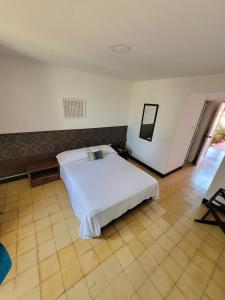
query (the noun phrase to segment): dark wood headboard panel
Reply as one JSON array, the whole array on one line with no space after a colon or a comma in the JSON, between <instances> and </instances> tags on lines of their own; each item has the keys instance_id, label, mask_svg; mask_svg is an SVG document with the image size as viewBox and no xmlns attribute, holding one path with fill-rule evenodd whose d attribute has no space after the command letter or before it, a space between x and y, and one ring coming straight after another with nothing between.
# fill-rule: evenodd
<instances>
[{"instance_id":1,"label":"dark wood headboard panel","mask_svg":"<svg viewBox=\"0 0 225 300\"><path fill-rule=\"evenodd\" d=\"M114 143L124 145L126 144L127 126L118 126L116 127L112 127L94 128L86 129L64 130L37 132L14 133L10 134L0 134L0 178L2 178L19 174L26 172L26 166L27 164L39 161L43 159L52 158L56 156L60 152L71 149L75 149L83 147L104 144L109 144Z\"/></svg>"}]
</instances>

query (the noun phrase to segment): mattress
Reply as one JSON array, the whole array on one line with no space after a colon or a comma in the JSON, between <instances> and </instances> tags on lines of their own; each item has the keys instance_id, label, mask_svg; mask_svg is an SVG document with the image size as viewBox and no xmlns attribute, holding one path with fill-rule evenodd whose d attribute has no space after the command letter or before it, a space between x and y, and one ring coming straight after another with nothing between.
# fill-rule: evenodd
<instances>
[{"instance_id":1,"label":"mattress","mask_svg":"<svg viewBox=\"0 0 225 300\"><path fill-rule=\"evenodd\" d=\"M91 161L85 159L60 165L60 175L68 191L73 210L80 221L80 227L79 234L81 238L93 238L101 235L101 228L131 209L146 199L153 198L158 198L159 192L159 187L158 183L154 178L125 160L115 153L111 153L106 155L103 159Z\"/></svg>"}]
</instances>

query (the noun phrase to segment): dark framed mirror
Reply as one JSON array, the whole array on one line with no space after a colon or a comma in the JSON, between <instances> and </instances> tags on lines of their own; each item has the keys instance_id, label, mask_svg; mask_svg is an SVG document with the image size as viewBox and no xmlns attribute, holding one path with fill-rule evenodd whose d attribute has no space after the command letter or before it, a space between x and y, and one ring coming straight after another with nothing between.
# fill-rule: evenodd
<instances>
[{"instance_id":1,"label":"dark framed mirror","mask_svg":"<svg viewBox=\"0 0 225 300\"><path fill-rule=\"evenodd\" d=\"M159 106L158 104L144 104L143 112L142 117L140 132L139 137L148 141L152 141L153 134L156 120Z\"/></svg>"}]
</instances>

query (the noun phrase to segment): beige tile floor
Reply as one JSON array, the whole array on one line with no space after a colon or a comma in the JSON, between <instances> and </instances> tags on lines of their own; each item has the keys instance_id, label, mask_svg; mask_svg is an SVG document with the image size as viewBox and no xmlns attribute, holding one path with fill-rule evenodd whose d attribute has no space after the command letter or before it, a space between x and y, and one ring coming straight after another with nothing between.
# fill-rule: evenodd
<instances>
[{"instance_id":1,"label":"beige tile floor","mask_svg":"<svg viewBox=\"0 0 225 300\"><path fill-rule=\"evenodd\" d=\"M198 168L187 167L163 179L158 178L160 185L160 199L156 201L147 201L103 229L101 237L89 240L80 240L78 234L79 223L72 211L66 190L62 182L58 181L31 189L27 180L21 180L0 186L0 207L4 214L0 216L0 241L7 246L13 261L13 266L11 270L0 289L0 300L20 299L27 300L46 299L75 299L82 300L95 299L99 300L124 299L166 299L170 300L195 299L212 300L225 299L225 237L219 228L201 224L193 223L193 218L201 216L205 209L201 204L201 200L215 172L209 161Z\"/></svg>"}]
</instances>

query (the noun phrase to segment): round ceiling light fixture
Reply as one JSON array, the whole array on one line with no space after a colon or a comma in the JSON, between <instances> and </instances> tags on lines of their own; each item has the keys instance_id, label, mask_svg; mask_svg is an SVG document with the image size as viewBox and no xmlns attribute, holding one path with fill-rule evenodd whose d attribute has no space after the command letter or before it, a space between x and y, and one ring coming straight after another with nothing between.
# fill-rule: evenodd
<instances>
[{"instance_id":1,"label":"round ceiling light fixture","mask_svg":"<svg viewBox=\"0 0 225 300\"><path fill-rule=\"evenodd\" d=\"M110 47L111 51L118 53L127 53L131 51L131 47L127 46L129 45L123 44L115 44Z\"/></svg>"}]
</instances>

